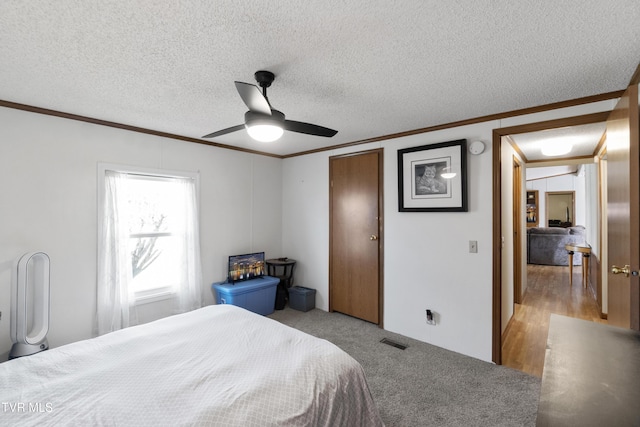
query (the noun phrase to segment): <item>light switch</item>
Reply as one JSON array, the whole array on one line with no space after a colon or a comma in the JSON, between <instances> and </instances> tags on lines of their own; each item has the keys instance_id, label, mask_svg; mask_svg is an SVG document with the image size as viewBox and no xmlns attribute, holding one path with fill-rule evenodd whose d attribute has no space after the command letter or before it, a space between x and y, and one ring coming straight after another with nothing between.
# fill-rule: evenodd
<instances>
[{"instance_id":1,"label":"light switch","mask_svg":"<svg viewBox=\"0 0 640 427\"><path fill-rule=\"evenodd\" d=\"M469 253L476 253L478 252L477 241L475 241L471 240L470 242L469 240Z\"/></svg>"}]
</instances>

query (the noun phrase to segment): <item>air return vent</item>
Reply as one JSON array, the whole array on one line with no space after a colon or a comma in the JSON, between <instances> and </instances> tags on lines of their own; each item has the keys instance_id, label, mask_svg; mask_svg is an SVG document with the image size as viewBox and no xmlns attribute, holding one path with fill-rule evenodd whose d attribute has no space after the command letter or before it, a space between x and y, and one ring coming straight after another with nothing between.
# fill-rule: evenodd
<instances>
[{"instance_id":1,"label":"air return vent","mask_svg":"<svg viewBox=\"0 0 640 427\"><path fill-rule=\"evenodd\" d=\"M383 338L380 342L394 347L403 350L404 350L409 346L404 345L394 341L387 338Z\"/></svg>"}]
</instances>

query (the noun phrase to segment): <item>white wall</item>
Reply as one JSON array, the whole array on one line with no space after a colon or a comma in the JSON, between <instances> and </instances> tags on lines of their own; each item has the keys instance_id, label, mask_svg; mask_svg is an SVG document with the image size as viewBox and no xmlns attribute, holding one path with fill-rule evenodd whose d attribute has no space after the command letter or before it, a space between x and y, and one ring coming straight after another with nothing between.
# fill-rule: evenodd
<instances>
[{"instance_id":1,"label":"white wall","mask_svg":"<svg viewBox=\"0 0 640 427\"><path fill-rule=\"evenodd\" d=\"M329 254L329 187L328 154L325 152L298 157L283 161L283 187L282 192L283 206L282 211L283 255L296 260L293 284L319 290L326 288L329 278L328 266ZM328 311L328 292L317 291L315 301L316 307Z\"/></svg>"},{"instance_id":2,"label":"white wall","mask_svg":"<svg viewBox=\"0 0 640 427\"><path fill-rule=\"evenodd\" d=\"M501 140L501 177L502 181L501 192L501 207L502 223L501 227L502 245L502 254L503 260L501 272L502 281L501 286L501 333L505 330L514 312L514 264L513 260L515 249L514 229L512 216L514 203L513 172L514 155L523 164L522 177L525 173L524 162L505 138ZM521 274L521 292L523 296L527 286L526 279L526 220L525 216L526 194L524 178L519 184L520 185L521 225L519 232L521 237L520 242L521 264L520 268Z\"/></svg>"},{"instance_id":3,"label":"white wall","mask_svg":"<svg viewBox=\"0 0 640 427\"><path fill-rule=\"evenodd\" d=\"M597 164L582 165L580 169L580 173L584 178L584 195L585 203L584 224L586 228L586 241L592 246L592 255L600 258L601 251L600 248L600 216L598 210L599 186L598 181Z\"/></svg>"},{"instance_id":4,"label":"white wall","mask_svg":"<svg viewBox=\"0 0 640 427\"><path fill-rule=\"evenodd\" d=\"M491 130L499 124L492 122L401 138L384 142L285 159L283 170L283 253L298 260L295 283L316 289L316 306L328 310L328 196L329 192L328 171L330 156L382 147L384 151L384 296L384 327L388 330L486 360L491 359L491 280L492 272L491 253L492 183ZM479 156L468 155L468 178L469 212L437 213L398 212L397 181L397 149L448 141L457 139L484 140L488 149ZM437 326L426 325L425 311L428 307L435 312L439 322ZM478 254L468 253L468 240L478 240Z\"/></svg>"},{"instance_id":5,"label":"white wall","mask_svg":"<svg viewBox=\"0 0 640 427\"><path fill-rule=\"evenodd\" d=\"M214 303L209 284L225 279L227 256L261 250L269 257L282 256L282 160L105 127L81 122L0 107L0 193L2 197L0 212L0 310L3 314L0 323L0 360L4 360L11 346L9 337L10 287L12 262L27 251L44 251L51 257L51 325L48 337L51 345L56 346L92 336L96 293L96 214L97 162L106 162L164 169L200 172L200 224L205 304ZM167 315L165 303L141 305L139 314L143 321Z\"/></svg>"}]
</instances>

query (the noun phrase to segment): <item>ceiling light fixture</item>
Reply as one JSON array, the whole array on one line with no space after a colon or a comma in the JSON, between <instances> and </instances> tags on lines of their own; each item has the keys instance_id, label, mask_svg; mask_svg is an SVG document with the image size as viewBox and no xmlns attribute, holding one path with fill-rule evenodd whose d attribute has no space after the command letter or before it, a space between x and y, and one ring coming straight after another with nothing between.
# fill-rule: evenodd
<instances>
[{"instance_id":1,"label":"ceiling light fixture","mask_svg":"<svg viewBox=\"0 0 640 427\"><path fill-rule=\"evenodd\" d=\"M284 129L284 114L276 110L271 110L272 115L267 115L248 111L245 115L245 126L249 135L256 141L265 142L272 142L278 140L283 135Z\"/></svg>"},{"instance_id":2,"label":"ceiling light fixture","mask_svg":"<svg viewBox=\"0 0 640 427\"><path fill-rule=\"evenodd\" d=\"M271 71L261 70L256 72L254 76L262 89L262 92L256 85L235 81L236 90L249 110L245 115L245 125L237 125L205 135L203 138L211 138L225 135L245 128L250 136L255 140L263 142L271 142L280 138L285 130L292 132L315 136L330 137L334 136L338 131L310 123L286 120L284 114L272 108L267 96L267 89L275 79L275 75Z\"/></svg>"},{"instance_id":3,"label":"ceiling light fixture","mask_svg":"<svg viewBox=\"0 0 640 427\"><path fill-rule=\"evenodd\" d=\"M275 125L265 124L260 125L246 126L248 134L255 140L262 142L270 142L278 140L283 134L283 129Z\"/></svg>"},{"instance_id":4,"label":"ceiling light fixture","mask_svg":"<svg viewBox=\"0 0 640 427\"><path fill-rule=\"evenodd\" d=\"M548 157L558 156L567 154L571 151L573 146L571 142L569 141L550 140L542 142L541 150L542 154Z\"/></svg>"}]
</instances>

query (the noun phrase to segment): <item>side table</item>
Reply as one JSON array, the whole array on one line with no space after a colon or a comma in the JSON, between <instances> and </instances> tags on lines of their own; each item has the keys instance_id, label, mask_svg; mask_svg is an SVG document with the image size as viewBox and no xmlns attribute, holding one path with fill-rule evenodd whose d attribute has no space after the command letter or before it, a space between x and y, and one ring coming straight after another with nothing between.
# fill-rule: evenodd
<instances>
[{"instance_id":1,"label":"side table","mask_svg":"<svg viewBox=\"0 0 640 427\"><path fill-rule=\"evenodd\" d=\"M280 283L287 289L291 287L293 283L293 272L296 262L297 261L289 258L278 258L274 259L269 259L265 261L267 268L267 273L269 276L276 277L280 279ZM279 269L282 270L279 275L278 272Z\"/></svg>"},{"instance_id":2,"label":"side table","mask_svg":"<svg viewBox=\"0 0 640 427\"><path fill-rule=\"evenodd\" d=\"M586 288L588 285L589 261L591 251L591 247L587 244L581 244L572 243L564 245L567 251L569 260L568 260L570 276L570 286L572 286L573 270L573 256L575 252L583 253L582 264L583 286Z\"/></svg>"}]
</instances>

